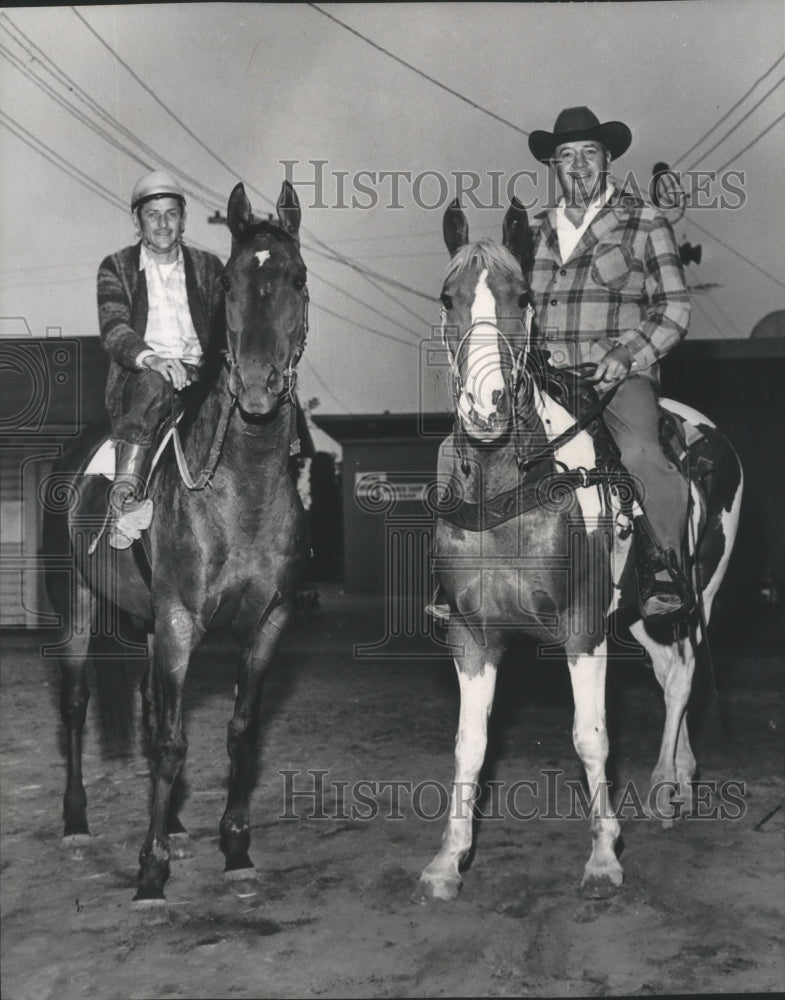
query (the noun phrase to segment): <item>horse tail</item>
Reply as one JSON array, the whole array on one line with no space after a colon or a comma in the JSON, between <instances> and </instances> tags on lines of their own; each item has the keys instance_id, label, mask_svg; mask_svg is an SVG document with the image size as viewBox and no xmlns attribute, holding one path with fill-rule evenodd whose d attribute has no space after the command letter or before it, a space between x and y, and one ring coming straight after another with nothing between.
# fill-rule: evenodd
<instances>
[{"instance_id":1,"label":"horse tail","mask_svg":"<svg viewBox=\"0 0 785 1000\"><path fill-rule=\"evenodd\" d=\"M96 634L92 637L88 654L93 667L93 681L101 747L105 756L123 756L129 754L135 745L137 728L136 707L139 701L139 687L147 661L146 632L143 626L130 616L114 611L109 629L106 621L102 619L103 611L98 610Z\"/></svg>"}]
</instances>

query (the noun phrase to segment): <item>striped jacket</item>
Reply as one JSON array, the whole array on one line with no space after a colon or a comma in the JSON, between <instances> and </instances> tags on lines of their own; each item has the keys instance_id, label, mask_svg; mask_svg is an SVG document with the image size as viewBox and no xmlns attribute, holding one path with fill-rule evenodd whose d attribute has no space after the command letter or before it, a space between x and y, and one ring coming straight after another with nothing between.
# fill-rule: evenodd
<instances>
[{"instance_id":1,"label":"striped jacket","mask_svg":"<svg viewBox=\"0 0 785 1000\"><path fill-rule=\"evenodd\" d=\"M671 226L659 212L636 197L616 190L591 222L567 262L561 262L554 209L540 213L534 220L534 252L528 278L535 315L535 337L550 353L550 363L559 368L599 360L613 347L621 343L632 354L633 371L659 381L658 361L686 336L691 308L683 268Z\"/></svg>"},{"instance_id":2,"label":"striped jacket","mask_svg":"<svg viewBox=\"0 0 785 1000\"><path fill-rule=\"evenodd\" d=\"M123 385L130 372L137 371L136 358L148 346L144 340L148 311L147 285L144 271L140 271L140 242L107 256L98 269L97 290L99 325L101 340L111 359L105 394L106 407L112 420L119 414ZM218 257L206 252L182 246L188 302L195 330L204 351L223 345L225 320L223 291L219 278L224 267Z\"/></svg>"}]
</instances>

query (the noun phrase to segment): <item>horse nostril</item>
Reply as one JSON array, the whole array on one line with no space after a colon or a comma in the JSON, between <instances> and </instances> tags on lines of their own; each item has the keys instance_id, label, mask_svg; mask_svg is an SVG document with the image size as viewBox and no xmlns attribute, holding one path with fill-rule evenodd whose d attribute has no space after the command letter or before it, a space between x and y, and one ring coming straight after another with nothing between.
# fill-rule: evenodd
<instances>
[{"instance_id":1,"label":"horse nostril","mask_svg":"<svg viewBox=\"0 0 785 1000\"><path fill-rule=\"evenodd\" d=\"M272 366L272 369L266 381L266 387L269 392L277 393L283 387L283 377L281 372L276 366Z\"/></svg>"}]
</instances>

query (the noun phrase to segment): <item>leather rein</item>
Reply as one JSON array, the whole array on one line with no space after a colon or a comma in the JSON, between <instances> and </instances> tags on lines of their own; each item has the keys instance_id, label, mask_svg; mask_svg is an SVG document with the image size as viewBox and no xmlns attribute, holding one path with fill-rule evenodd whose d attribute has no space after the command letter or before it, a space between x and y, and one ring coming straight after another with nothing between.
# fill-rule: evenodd
<instances>
[{"instance_id":1,"label":"leather rein","mask_svg":"<svg viewBox=\"0 0 785 1000\"><path fill-rule=\"evenodd\" d=\"M200 491L210 486L221 456L232 414L238 405L238 396L232 389L233 382L232 375L239 372L239 365L227 336L227 348L221 352L229 375L228 384L231 403L223 408L220 420L216 426L212 444L204 467L197 480L193 479L187 465L174 413L175 405L174 389L172 386L172 434L174 451L182 482L189 491ZM284 385L277 395L279 403L287 400L294 406L297 377L296 367L305 349L309 327L309 294L306 284L303 288L303 300L301 336L283 372Z\"/></svg>"},{"instance_id":2,"label":"leather rein","mask_svg":"<svg viewBox=\"0 0 785 1000\"><path fill-rule=\"evenodd\" d=\"M481 320L481 325L493 328L506 344L513 362L507 386L512 398L511 428L519 480L514 487L480 503L472 503L461 499L461 492L450 484L444 497L433 505L437 516L457 527L472 531L487 530L538 507L565 503L567 496L579 488L611 483L619 492L629 491L629 475L623 470L611 470L603 468L587 468L553 470L553 463L560 465L554 454L599 417L618 391L619 383L601 397L569 427L536 453L525 457L520 450L519 420L517 399L521 383L526 373L531 341L531 306L524 312L525 341L517 357L505 334L494 324ZM465 437L458 408L462 385L458 362L464 345L477 324L473 324L461 339L454 355L447 343L445 323L446 314L443 308L441 316L442 339L449 355L455 429L456 448L464 476L468 476L470 469L467 455ZM588 366L578 366L577 371Z\"/></svg>"}]
</instances>

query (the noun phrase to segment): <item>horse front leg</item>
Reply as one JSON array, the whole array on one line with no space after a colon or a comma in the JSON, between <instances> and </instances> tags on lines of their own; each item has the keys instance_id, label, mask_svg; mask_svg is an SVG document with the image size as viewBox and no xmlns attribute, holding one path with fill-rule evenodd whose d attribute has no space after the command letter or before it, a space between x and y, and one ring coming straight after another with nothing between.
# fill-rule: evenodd
<instances>
[{"instance_id":1,"label":"horse front leg","mask_svg":"<svg viewBox=\"0 0 785 1000\"><path fill-rule=\"evenodd\" d=\"M568 660L575 707L573 734L574 746L585 768L590 800L590 811L593 847L586 865L582 882L583 891L597 898L607 895L623 883L623 872L614 849L621 829L611 806L605 768L609 749L605 709L605 689L607 642L603 641L591 654L571 654L568 649Z\"/></svg>"},{"instance_id":2,"label":"horse front leg","mask_svg":"<svg viewBox=\"0 0 785 1000\"><path fill-rule=\"evenodd\" d=\"M474 804L479 792L478 780L487 749L487 727L493 701L498 666L503 650L484 650L476 644L468 630L460 626L450 625L449 643L454 649L463 644L463 653L455 656L460 692L460 709L455 754L455 772L448 823L442 839L441 848L433 860L422 872L415 895L417 902L429 899L451 900L456 898L462 884L460 866L469 853L472 844Z\"/></svg>"},{"instance_id":3,"label":"horse front leg","mask_svg":"<svg viewBox=\"0 0 785 1000\"><path fill-rule=\"evenodd\" d=\"M178 816L183 797L183 777L181 769L177 776L171 797L167 831L170 836L170 851L177 858L184 858L190 855L188 833ZM152 664L153 648L153 638L148 637L148 662L140 688L142 704L142 721L150 749L154 746L156 735L154 673Z\"/></svg>"},{"instance_id":4,"label":"horse front leg","mask_svg":"<svg viewBox=\"0 0 785 1000\"><path fill-rule=\"evenodd\" d=\"M650 812L668 828L680 815L683 808L689 812L692 807L693 791L692 783L696 772L696 761L690 744L687 722L687 708L692 686L695 662L693 640L689 637L676 641L661 642L651 636L641 621L631 627L631 632L650 655L655 675L663 691L665 707L665 720L659 756L651 777Z\"/></svg>"},{"instance_id":5,"label":"horse front leg","mask_svg":"<svg viewBox=\"0 0 785 1000\"><path fill-rule=\"evenodd\" d=\"M153 724L151 763L153 793L150 823L148 833L140 852L139 887L134 899L138 905L165 900L163 888L169 876L170 849L169 844L169 821L173 785L184 762L187 748L183 719L182 696L191 652L201 638L189 613L183 608L163 611L157 618L153 646L151 687Z\"/></svg>"},{"instance_id":6,"label":"horse front leg","mask_svg":"<svg viewBox=\"0 0 785 1000\"><path fill-rule=\"evenodd\" d=\"M230 761L230 776L226 808L220 822L220 844L225 856L225 877L231 881L255 878L255 869L248 852L250 844L249 802L254 782L257 755L255 746L258 727L263 684L277 646L290 614L289 605L279 605L273 609L265 620L252 647L248 650L240 668L233 716L228 725L227 748Z\"/></svg>"},{"instance_id":7,"label":"horse front leg","mask_svg":"<svg viewBox=\"0 0 785 1000\"><path fill-rule=\"evenodd\" d=\"M88 589L81 584L77 584L66 626L70 633L65 642L65 647L60 657L61 665L60 713L66 732L67 754L67 781L63 802L64 838L68 840L89 836L87 816L87 798L83 783L82 764L82 742L89 698L89 691L86 680L86 669L90 638L90 625L92 621L95 601Z\"/></svg>"}]
</instances>

